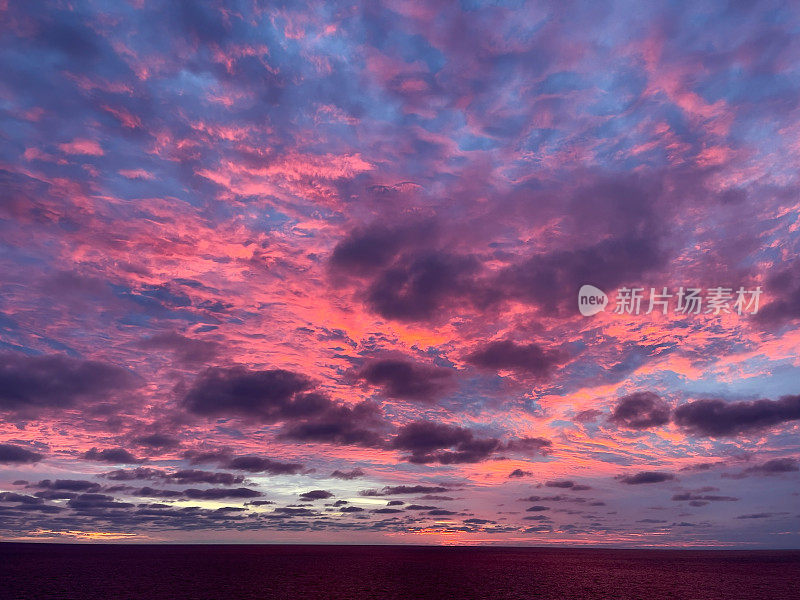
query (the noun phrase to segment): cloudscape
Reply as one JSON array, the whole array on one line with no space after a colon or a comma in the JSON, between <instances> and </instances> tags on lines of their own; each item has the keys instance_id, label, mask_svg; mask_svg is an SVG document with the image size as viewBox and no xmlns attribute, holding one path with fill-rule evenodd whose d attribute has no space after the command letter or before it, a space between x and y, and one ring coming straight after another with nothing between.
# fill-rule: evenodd
<instances>
[{"instance_id":1,"label":"cloudscape","mask_svg":"<svg viewBox=\"0 0 800 600\"><path fill-rule=\"evenodd\" d=\"M800 155L800 11L786 3L444 2L118 2L0 2L0 538L11 541L237 542L784 548L800 547L800 286L798 174Z\"/></svg>"}]
</instances>

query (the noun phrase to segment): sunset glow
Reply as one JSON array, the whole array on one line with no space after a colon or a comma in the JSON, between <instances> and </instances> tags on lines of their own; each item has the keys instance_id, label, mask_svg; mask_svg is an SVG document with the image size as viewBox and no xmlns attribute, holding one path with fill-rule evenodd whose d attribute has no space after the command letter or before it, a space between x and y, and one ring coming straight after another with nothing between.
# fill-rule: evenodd
<instances>
[{"instance_id":1,"label":"sunset glow","mask_svg":"<svg viewBox=\"0 0 800 600\"><path fill-rule=\"evenodd\" d=\"M800 546L800 234L800 108L800 12L787 3L526 2L118 2L0 2L0 538L7 541L239 542L792 548ZM699 289L702 305L692 311L689 290Z\"/></svg>"}]
</instances>

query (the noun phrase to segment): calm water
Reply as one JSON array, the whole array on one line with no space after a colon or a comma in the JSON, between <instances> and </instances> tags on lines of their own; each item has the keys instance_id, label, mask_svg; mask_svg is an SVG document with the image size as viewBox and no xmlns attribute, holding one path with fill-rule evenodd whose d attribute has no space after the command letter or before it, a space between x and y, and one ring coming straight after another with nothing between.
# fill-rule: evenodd
<instances>
[{"instance_id":1,"label":"calm water","mask_svg":"<svg viewBox=\"0 0 800 600\"><path fill-rule=\"evenodd\" d=\"M145 546L0 544L0 597L18 599L208 599L348 599L581 599L585 598L626 599L800 599L800 551L639 551L635 550L322 546Z\"/></svg>"}]
</instances>

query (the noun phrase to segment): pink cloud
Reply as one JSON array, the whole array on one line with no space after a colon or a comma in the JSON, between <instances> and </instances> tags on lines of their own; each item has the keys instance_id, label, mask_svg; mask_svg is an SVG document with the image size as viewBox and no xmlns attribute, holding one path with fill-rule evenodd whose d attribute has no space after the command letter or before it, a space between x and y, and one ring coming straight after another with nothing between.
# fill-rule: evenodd
<instances>
[{"instance_id":1,"label":"pink cloud","mask_svg":"<svg viewBox=\"0 0 800 600\"><path fill-rule=\"evenodd\" d=\"M59 144L59 148L66 154L77 155L102 156L104 155L104 151L100 144L96 141L84 138L74 138L71 142Z\"/></svg>"}]
</instances>

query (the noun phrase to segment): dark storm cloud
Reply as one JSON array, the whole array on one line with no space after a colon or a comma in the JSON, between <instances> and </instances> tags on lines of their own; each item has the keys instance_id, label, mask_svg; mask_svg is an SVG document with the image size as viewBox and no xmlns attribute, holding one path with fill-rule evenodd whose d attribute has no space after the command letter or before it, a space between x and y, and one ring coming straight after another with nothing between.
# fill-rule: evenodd
<instances>
[{"instance_id":1,"label":"dark storm cloud","mask_svg":"<svg viewBox=\"0 0 800 600\"><path fill-rule=\"evenodd\" d=\"M102 476L108 479L115 481L156 480L168 481L180 484L190 484L205 483L213 485L230 485L243 482L244 476L222 472L215 472L190 469L185 469L172 472L168 472L158 469L140 467L134 469L126 470L122 469L109 472Z\"/></svg>"},{"instance_id":2,"label":"dark storm cloud","mask_svg":"<svg viewBox=\"0 0 800 600\"><path fill-rule=\"evenodd\" d=\"M747 468L743 471L743 475L770 475L794 472L800 471L800 461L794 458L779 458L769 460L759 465L755 465Z\"/></svg>"},{"instance_id":3,"label":"dark storm cloud","mask_svg":"<svg viewBox=\"0 0 800 600\"><path fill-rule=\"evenodd\" d=\"M533 495L526 498L521 498L518 500L522 501L538 503L543 502L570 503L581 504L585 504L589 506L603 506L604 502L593 501L589 498L578 496L573 496L561 494L547 496ZM573 492L576 488L572 488Z\"/></svg>"},{"instance_id":4,"label":"dark storm cloud","mask_svg":"<svg viewBox=\"0 0 800 600\"><path fill-rule=\"evenodd\" d=\"M575 421L582 423L592 423L596 421L598 417L602 415L602 411L595 409L589 409L578 412L575 416Z\"/></svg>"},{"instance_id":5,"label":"dark storm cloud","mask_svg":"<svg viewBox=\"0 0 800 600\"><path fill-rule=\"evenodd\" d=\"M190 499L205 500L233 499L238 498L251 498L263 496L261 492L243 487L237 488L220 488L200 489L190 488L183 491L183 494Z\"/></svg>"},{"instance_id":6,"label":"dark storm cloud","mask_svg":"<svg viewBox=\"0 0 800 600\"><path fill-rule=\"evenodd\" d=\"M115 481L122 481L143 480L154 479L160 477L164 477L168 474L163 470L145 467L138 467L133 469L119 469L100 475L102 477Z\"/></svg>"},{"instance_id":7,"label":"dark storm cloud","mask_svg":"<svg viewBox=\"0 0 800 600\"><path fill-rule=\"evenodd\" d=\"M68 491L73 492L99 492L101 487L99 483L85 480L80 480L58 479L54 480L45 479L32 486L44 489Z\"/></svg>"},{"instance_id":8,"label":"dark storm cloud","mask_svg":"<svg viewBox=\"0 0 800 600\"><path fill-rule=\"evenodd\" d=\"M278 369L259 371L251 371L243 367L220 368L212 367L200 374L183 399L184 406L192 413L204 416L243 416L265 422L273 422L287 418L294 418L318 412L325 403L324 398L315 394L302 394L313 386L307 377L289 371Z\"/></svg>"},{"instance_id":9,"label":"dark storm cloud","mask_svg":"<svg viewBox=\"0 0 800 600\"><path fill-rule=\"evenodd\" d=\"M192 465L221 463L221 462L230 460L233 456L233 454L226 450L188 450L183 452L182 456L189 461Z\"/></svg>"},{"instance_id":10,"label":"dark storm cloud","mask_svg":"<svg viewBox=\"0 0 800 600\"><path fill-rule=\"evenodd\" d=\"M528 375L539 378L544 378L550 375L554 366L564 358L560 352L546 350L536 343L519 344L511 340L503 340L488 343L466 356L466 361L481 368L497 371L502 370L510 370L521 375Z\"/></svg>"},{"instance_id":11,"label":"dark storm cloud","mask_svg":"<svg viewBox=\"0 0 800 600\"><path fill-rule=\"evenodd\" d=\"M395 226L389 226L378 223L354 229L335 247L328 264L335 277L351 276L366 279L366 284L359 291L362 300L372 311L388 319L403 321L425 321L435 319L443 312L451 309L456 299L467 299L475 294L473 279L480 270L480 262L472 256L462 256L430 248L435 243L438 226L434 221L423 221Z\"/></svg>"},{"instance_id":12,"label":"dark storm cloud","mask_svg":"<svg viewBox=\"0 0 800 600\"><path fill-rule=\"evenodd\" d=\"M80 401L105 399L113 393L138 387L142 382L134 375L125 369L101 362L81 360L61 355L37 356L3 353L0 357L0 410L31 411L47 408L70 408Z\"/></svg>"},{"instance_id":13,"label":"dark storm cloud","mask_svg":"<svg viewBox=\"0 0 800 600\"><path fill-rule=\"evenodd\" d=\"M58 513L64 510L61 507L44 503L45 498L20 494L13 492L0 492L0 502L5 503L13 503L13 506L0 506L0 521L5 521L4 517L15 515L21 515L23 519L29 519L27 513L38 513L37 518L41 515Z\"/></svg>"},{"instance_id":14,"label":"dark storm cloud","mask_svg":"<svg viewBox=\"0 0 800 600\"><path fill-rule=\"evenodd\" d=\"M545 455L549 453L552 447L552 441L543 438L531 437L513 439L506 443L503 449L525 455L530 456L541 455Z\"/></svg>"},{"instance_id":15,"label":"dark storm cloud","mask_svg":"<svg viewBox=\"0 0 800 600\"><path fill-rule=\"evenodd\" d=\"M310 491L302 493L298 496L302 499L308 501L312 501L331 498L334 494L326 490L310 490Z\"/></svg>"},{"instance_id":16,"label":"dark storm cloud","mask_svg":"<svg viewBox=\"0 0 800 600\"><path fill-rule=\"evenodd\" d=\"M398 261L375 278L368 288L366 294L366 304L374 312L385 318L408 322L432 320L440 316L445 310L449 311L459 298L468 298L473 295L473 279L480 270L480 263L476 258L469 256L460 256L443 252L431 252L410 255Z\"/></svg>"},{"instance_id":17,"label":"dark storm cloud","mask_svg":"<svg viewBox=\"0 0 800 600\"><path fill-rule=\"evenodd\" d=\"M335 246L329 261L329 267L335 272L346 275L363 276L372 274L391 263L404 248L417 246L418 244L434 237L438 227L434 221L423 221L396 226L388 226L378 223L354 229Z\"/></svg>"},{"instance_id":18,"label":"dark storm cloud","mask_svg":"<svg viewBox=\"0 0 800 600\"><path fill-rule=\"evenodd\" d=\"M69 60L84 61L92 61L100 57L103 45L102 40L99 36L84 24L79 22L79 17L70 15L62 11L57 20L39 21L39 30L36 39L63 53Z\"/></svg>"},{"instance_id":19,"label":"dark storm cloud","mask_svg":"<svg viewBox=\"0 0 800 600\"><path fill-rule=\"evenodd\" d=\"M430 320L436 318L449 302L460 292L467 294L471 285L471 276L479 270L479 262L471 256L459 256L432 248L437 243L439 227L435 220L412 220L395 226L376 223L355 228L338 243L330 257L329 267L335 281L340 282L349 278L360 279L358 295L372 311L386 318L404 321Z\"/></svg>"},{"instance_id":20,"label":"dark storm cloud","mask_svg":"<svg viewBox=\"0 0 800 600\"><path fill-rule=\"evenodd\" d=\"M321 514L315 510L306 508L286 507L280 507L275 509L274 513L283 513L284 515L297 516L312 516Z\"/></svg>"},{"instance_id":21,"label":"dark storm cloud","mask_svg":"<svg viewBox=\"0 0 800 600\"><path fill-rule=\"evenodd\" d=\"M205 483L214 485L218 484L223 485L230 485L236 483L240 483L244 480L244 476L221 472L214 472L190 469L186 469L167 474L164 478L179 484L188 484Z\"/></svg>"},{"instance_id":22,"label":"dark storm cloud","mask_svg":"<svg viewBox=\"0 0 800 600\"><path fill-rule=\"evenodd\" d=\"M785 268L780 269L769 277L765 283L764 289L768 291L771 301L762 307L757 314L753 316L754 320L768 328L776 328L800 318L800 260L796 260Z\"/></svg>"},{"instance_id":23,"label":"dark storm cloud","mask_svg":"<svg viewBox=\"0 0 800 600\"><path fill-rule=\"evenodd\" d=\"M383 432L388 426L378 405L370 401L364 401L352 406L329 402L324 410L311 417L286 425L280 435L282 439L304 442L311 442L370 447L381 447L384 443Z\"/></svg>"},{"instance_id":24,"label":"dark storm cloud","mask_svg":"<svg viewBox=\"0 0 800 600\"><path fill-rule=\"evenodd\" d=\"M283 474L295 474L299 472L304 468L300 463L287 463L273 460L268 458L256 456L242 456L233 458L223 466L231 469L248 471L249 472L266 472L274 475Z\"/></svg>"},{"instance_id":25,"label":"dark storm cloud","mask_svg":"<svg viewBox=\"0 0 800 600\"><path fill-rule=\"evenodd\" d=\"M468 253L458 254L435 248L437 240L429 241L427 247L414 246L406 234L386 226L376 225L352 231L334 250L330 264L334 270L350 272L367 281L358 292L367 307L384 318L402 321L428 321L450 316L460 308L485 308L498 306L511 299L537 307L544 314L563 314L573 295L583 283L592 283L603 289L611 289L622 282L637 279L646 272L665 265L667 255L660 245L665 229L654 208L663 194L663 175L604 177L585 172L587 183L572 191L570 201L570 226L589 241L576 248L561 249L526 256L491 273L476 256ZM536 359L522 359L523 370L537 374Z\"/></svg>"},{"instance_id":26,"label":"dark storm cloud","mask_svg":"<svg viewBox=\"0 0 800 600\"><path fill-rule=\"evenodd\" d=\"M128 451L122 448L112 448L100 450L94 447L82 454L82 457L88 460L93 460L103 462L122 464L131 464L143 462L142 460L135 457Z\"/></svg>"},{"instance_id":27,"label":"dark storm cloud","mask_svg":"<svg viewBox=\"0 0 800 600\"><path fill-rule=\"evenodd\" d=\"M384 438L379 431L388 427L377 404L367 401L351 406L333 401L323 394L311 391L313 384L307 377L285 370L252 371L238 366L229 368L209 368L200 375L183 399L183 405L194 414L210 417L239 416L267 423L284 421L278 436L287 440L373 447L381 446Z\"/></svg>"},{"instance_id":28,"label":"dark storm cloud","mask_svg":"<svg viewBox=\"0 0 800 600\"><path fill-rule=\"evenodd\" d=\"M692 501L696 502L699 501L706 502L729 501L738 501L739 498L727 496L708 494L699 494L688 492L675 494L670 499L674 501Z\"/></svg>"},{"instance_id":29,"label":"dark storm cloud","mask_svg":"<svg viewBox=\"0 0 800 600\"><path fill-rule=\"evenodd\" d=\"M180 441L176 438L167 434L159 433L155 433L137 437L132 440L136 444L156 449L167 449L174 448L180 445Z\"/></svg>"},{"instance_id":30,"label":"dark storm cloud","mask_svg":"<svg viewBox=\"0 0 800 600\"><path fill-rule=\"evenodd\" d=\"M130 526L140 527L153 526L160 528L170 528L190 530L204 528L235 527L256 528L255 522L246 523L247 518L240 507L223 507L216 509L205 509L194 506L190 506L178 508L163 504L157 504L139 505L136 510L130 511L123 515L116 514L104 515L104 519Z\"/></svg>"},{"instance_id":31,"label":"dark storm cloud","mask_svg":"<svg viewBox=\"0 0 800 600\"><path fill-rule=\"evenodd\" d=\"M174 331L157 334L144 339L138 345L144 349L165 350L173 353L174 357L182 364L207 364L216 358L220 350L220 345L213 341L188 338Z\"/></svg>"},{"instance_id":32,"label":"dark storm cloud","mask_svg":"<svg viewBox=\"0 0 800 600\"><path fill-rule=\"evenodd\" d=\"M331 477L339 479L347 480L351 480L365 475L365 472L359 468L355 468L349 471L343 471L338 469L331 473Z\"/></svg>"},{"instance_id":33,"label":"dark storm cloud","mask_svg":"<svg viewBox=\"0 0 800 600\"><path fill-rule=\"evenodd\" d=\"M168 6L166 16L179 32L183 33L194 42L202 45L213 44L217 45L224 44L231 32L231 24L223 17L223 13L215 6L202 3L187 2L183 1Z\"/></svg>"},{"instance_id":34,"label":"dark storm cloud","mask_svg":"<svg viewBox=\"0 0 800 600\"><path fill-rule=\"evenodd\" d=\"M227 453L223 452L199 453L195 451L189 451L183 454L193 464L216 464L224 468L250 472L265 472L275 475L300 473L303 469L303 465L298 463L290 463L278 461L270 458L254 455L233 456Z\"/></svg>"},{"instance_id":35,"label":"dark storm cloud","mask_svg":"<svg viewBox=\"0 0 800 600\"><path fill-rule=\"evenodd\" d=\"M574 486L574 482L570 480L553 480L545 482L545 486L549 487L566 489L567 488L571 488Z\"/></svg>"},{"instance_id":36,"label":"dark storm cloud","mask_svg":"<svg viewBox=\"0 0 800 600\"><path fill-rule=\"evenodd\" d=\"M39 462L44 456L41 454L13 444L0 444L0 464L22 464Z\"/></svg>"},{"instance_id":37,"label":"dark storm cloud","mask_svg":"<svg viewBox=\"0 0 800 600\"><path fill-rule=\"evenodd\" d=\"M508 267L498 274L493 283L496 293L505 299L514 299L534 305L544 314L555 315L574 311L573 296L583 284L592 284L604 290L613 289L623 282L640 279L642 275L665 264L667 255L660 243L665 231L655 211L658 200L663 194L663 174L643 176L595 177L588 174L590 181L574 192L570 201L570 216L574 230L590 240L587 244L577 247L536 254Z\"/></svg>"},{"instance_id":38,"label":"dark storm cloud","mask_svg":"<svg viewBox=\"0 0 800 600\"><path fill-rule=\"evenodd\" d=\"M643 519L637 520L637 523L656 524L668 523L667 522L669 521L659 519L645 518L647 519Z\"/></svg>"},{"instance_id":39,"label":"dark storm cloud","mask_svg":"<svg viewBox=\"0 0 800 600\"><path fill-rule=\"evenodd\" d=\"M389 448L411 452L404 458L412 463L423 464L431 463L450 464L480 462L488 459L493 453L503 450L528 455L546 454L552 445L551 441L540 438L524 438L514 439L504 444L499 439L487 437L483 438L476 437L473 431L468 428L430 421L414 421L401 427L394 438L389 443Z\"/></svg>"},{"instance_id":40,"label":"dark storm cloud","mask_svg":"<svg viewBox=\"0 0 800 600\"><path fill-rule=\"evenodd\" d=\"M60 490L42 490L34 493L35 496L43 499L44 500L66 500L74 498L79 494L75 492L64 491Z\"/></svg>"},{"instance_id":41,"label":"dark storm cloud","mask_svg":"<svg viewBox=\"0 0 800 600\"><path fill-rule=\"evenodd\" d=\"M640 484L658 483L673 480L675 479L675 475L666 472L654 471L645 471L634 474L619 476L617 478L620 482L631 485Z\"/></svg>"},{"instance_id":42,"label":"dark storm cloud","mask_svg":"<svg viewBox=\"0 0 800 600\"><path fill-rule=\"evenodd\" d=\"M362 490L359 494L363 496L406 495L407 494L431 494L449 491L449 488L442 486L410 485L401 485L397 486L385 486L381 491L373 490Z\"/></svg>"},{"instance_id":43,"label":"dark storm cloud","mask_svg":"<svg viewBox=\"0 0 800 600\"><path fill-rule=\"evenodd\" d=\"M609 417L609 421L621 427L633 429L645 429L662 425L668 423L670 418L670 406L657 395L648 391L631 393L620 398L612 413Z\"/></svg>"},{"instance_id":44,"label":"dark storm cloud","mask_svg":"<svg viewBox=\"0 0 800 600\"><path fill-rule=\"evenodd\" d=\"M145 486L138 489L126 490L130 495L152 498L171 498L175 499L183 497L184 493L178 490L173 490L157 489L149 486Z\"/></svg>"},{"instance_id":45,"label":"dark storm cloud","mask_svg":"<svg viewBox=\"0 0 800 600\"><path fill-rule=\"evenodd\" d=\"M762 399L751 401L728 402L718 399L703 399L681 405L675 410L673 419L676 424L687 432L695 435L715 437L727 437L762 431L771 427L800 419L800 396L784 396L777 400Z\"/></svg>"},{"instance_id":46,"label":"dark storm cloud","mask_svg":"<svg viewBox=\"0 0 800 600\"><path fill-rule=\"evenodd\" d=\"M570 489L573 491L584 491L592 489L590 486L578 484L571 480L551 480L544 483L546 487L565 489Z\"/></svg>"},{"instance_id":47,"label":"dark storm cloud","mask_svg":"<svg viewBox=\"0 0 800 600\"><path fill-rule=\"evenodd\" d=\"M133 507L133 503L120 502L110 495L95 493L80 494L74 498L67 501L67 506L77 511L94 512L100 509L121 509Z\"/></svg>"},{"instance_id":48,"label":"dark storm cloud","mask_svg":"<svg viewBox=\"0 0 800 600\"><path fill-rule=\"evenodd\" d=\"M509 473L508 478L522 478L532 476L534 473L517 468Z\"/></svg>"},{"instance_id":49,"label":"dark storm cloud","mask_svg":"<svg viewBox=\"0 0 800 600\"><path fill-rule=\"evenodd\" d=\"M0 492L0 501L5 502L13 502L25 504L43 504L43 499L33 496L11 492Z\"/></svg>"},{"instance_id":50,"label":"dark storm cloud","mask_svg":"<svg viewBox=\"0 0 800 600\"><path fill-rule=\"evenodd\" d=\"M485 519L475 518L471 518L467 519L464 519L463 523L473 525L479 525L495 523L497 522Z\"/></svg>"},{"instance_id":51,"label":"dark storm cloud","mask_svg":"<svg viewBox=\"0 0 800 600\"><path fill-rule=\"evenodd\" d=\"M406 459L413 463L423 464L428 463L450 464L479 462L485 460L502 445L497 438L476 438L471 430L458 426L428 421L417 421L402 426L390 444L392 448L410 452Z\"/></svg>"},{"instance_id":52,"label":"dark storm cloud","mask_svg":"<svg viewBox=\"0 0 800 600\"><path fill-rule=\"evenodd\" d=\"M529 516L523 517L523 520L535 521L544 522L548 522L552 521L552 519L546 515L533 515Z\"/></svg>"},{"instance_id":53,"label":"dark storm cloud","mask_svg":"<svg viewBox=\"0 0 800 600\"><path fill-rule=\"evenodd\" d=\"M449 389L452 376L452 371L442 368L419 364L406 359L389 358L368 361L358 372L358 378L372 385L379 386L387 397L425 401L432 401Z\"/></svg>"},{"instance_id":54,"label":"dark storm cloud","mask_svg":"<svg viewBox=\"0 0 800 600\"><path fill-rule=\"evenodd\" d=\"M65 510L62 507L43 503L39 504L20 503L10 506L0 506L0 516L5 517L3 521L10 522L10 518L17 517L17 523L24 527L24 523L29 522L30 517L34 512L38 523L45 517L43 515L60 513Z\"/></svg>"}]
</instances>

